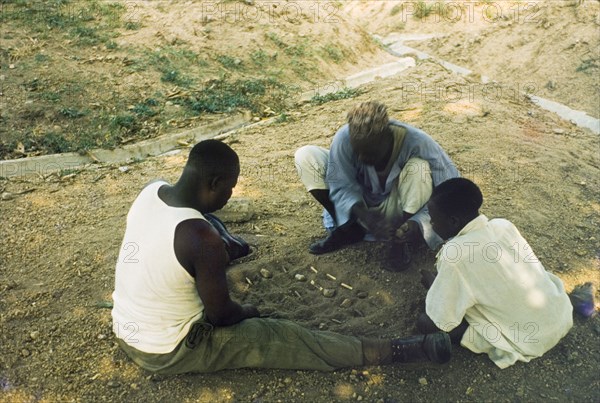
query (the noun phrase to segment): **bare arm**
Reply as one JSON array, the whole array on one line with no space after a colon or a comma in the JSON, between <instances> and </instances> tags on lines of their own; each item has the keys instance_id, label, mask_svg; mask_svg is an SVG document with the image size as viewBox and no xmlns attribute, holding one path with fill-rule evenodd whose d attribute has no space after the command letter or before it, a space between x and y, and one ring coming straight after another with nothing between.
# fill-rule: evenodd
<instances>
[{"instance_id":1,"label":"bare arm","mask_svg":"<svg viewBox=\"0 0 600 403\"><path fill-rule=\"evenodd\" d=\"M195 219L184 221L178 225L175 235L175 252L180 263L195 274L196 286L199 295L204 305L206 317L211 324L218 326L225 326L237 323L247 318L259 316L258 310L250 304L241 305L230 298L226 275L226 267L229 262L229 258L221 238L214 228L204 220Z\"/></svg>"}]
</instances>

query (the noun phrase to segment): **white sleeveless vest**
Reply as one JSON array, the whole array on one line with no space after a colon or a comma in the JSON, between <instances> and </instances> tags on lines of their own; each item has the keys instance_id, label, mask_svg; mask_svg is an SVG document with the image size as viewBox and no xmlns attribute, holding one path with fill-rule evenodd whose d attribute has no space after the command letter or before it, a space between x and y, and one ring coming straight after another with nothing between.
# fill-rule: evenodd
<instances>
[{"instance_id":1,"label":"white sleeveless vest","mask_svg":"<svg viewBox=\"0 0 600 403\"><path fill-rule=\"evenodd\" d=\"M203 305L197 291L194 278L181 266L176 257L174 249L174 238L176 226L181 222L188 219L204 219L201 213L191 208L177 208L168 206L158 196L158 189L167 183L161 180L150 184L142 190L134 202L128 214L125 234L116 266L115 281L115 290L112 295L114 303L112 312L113 322L113 330L117 337L141 352L162 354L171 352L187 334L192 323L202 317Z\"/></svg>"}]
</instances>

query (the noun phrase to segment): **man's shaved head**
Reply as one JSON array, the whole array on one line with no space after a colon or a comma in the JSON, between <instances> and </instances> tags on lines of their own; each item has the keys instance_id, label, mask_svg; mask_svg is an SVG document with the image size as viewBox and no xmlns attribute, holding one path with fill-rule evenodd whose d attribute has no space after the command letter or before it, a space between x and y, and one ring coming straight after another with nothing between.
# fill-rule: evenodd
<instances>
[{"instance_id":1,"label":"man's shaved head","mask_svg":"<svg viewBox=\"0 0 600 403\"><path fill-rule=\"evenodd\" d=\"M199 142L194 146L190 152L185 171L209 180L215 177L229 177L233 175L237 176L239 173L239 158L235 151L226 144L220 141L211 139Z\"/></svg>"},{"instance_id":2,"label":"man's shaved head","mask_svg":"<svg viewBox=\"0 0 600 403\"><path fill-rule=\"evenodd\" d=\"M474 216L478 214L478 211L483 202L483 196L478 186L471 181L465 178L460 177L450 179L438 185L434 189L430 200L434 201L439 210L447 216Z\"/></svg>"}]
</instances>

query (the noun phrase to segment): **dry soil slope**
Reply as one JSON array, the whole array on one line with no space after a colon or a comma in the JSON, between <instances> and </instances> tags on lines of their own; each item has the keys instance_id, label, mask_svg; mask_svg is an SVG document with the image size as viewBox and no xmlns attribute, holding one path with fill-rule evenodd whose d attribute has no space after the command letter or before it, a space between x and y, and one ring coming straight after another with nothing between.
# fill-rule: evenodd
<instances>
[{"instance_id":1,"label":"dry soil slope","mask_svg":"<svg viewBox=\"0 0 600 403\"><path fill-rule=\"evenodd\" d=\"M259 93L261 82L274 82L251 108L257 116L270 116L280 113L293 104L301 92L325 87L339 79L393 59L361 28L344 16L339 5L334 3L247 1L191 2L122 2L120 7L105 8L113 3L69 2L10 3L3 6L0 52L0 93L0 155L7 159L70 150L66 143L77 144L83 148L110 147L194 126L214 118L212 114L191 105L204 95L206 104L221 94L213 88L230 87L222 103L231 103L233 98ZM217 112L227 112L240 106L220 107ZM91 8L100 3L104 8Z\"/></svg>"},{"instance_id":2,"label":"dry soil slope","mask_svg":"<svg viewBox=\"0 0 600 403\"><path fill-rule=\"evenodd\" d=\"M415 2L351 2L344 9L369 31L383 35L393 32L404 33L429 33L440 34L444 36L424 42L413 42L408 44L440 58L468 68L481 75L487 76L501 84L504 98L512 97L515 91L524 91L562 103L572 108L583 110L592 116L600 117L600 84L597 78L600 71L600 1L588 0L582 2L568 1L508 2L469 2L460 4L456 2L425 2L432 9L430 14L416 17Z\"/></svg>"}]
</instances>

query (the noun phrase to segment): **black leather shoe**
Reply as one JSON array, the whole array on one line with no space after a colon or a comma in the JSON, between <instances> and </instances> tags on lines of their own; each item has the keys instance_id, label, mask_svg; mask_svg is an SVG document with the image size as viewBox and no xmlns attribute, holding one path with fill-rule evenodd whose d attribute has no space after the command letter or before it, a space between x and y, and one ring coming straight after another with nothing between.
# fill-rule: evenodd
<instances>
[{"instance_id":1,"label":"black leather shoe","mask_svg":"<svg viewBox=\"0 0 600 403\"><path fill-rule=\"evenodd\" d=\"M331 252L351 244L359 242L364 238L365 231L359 224L355 223L345 228L337 228L330 233L326 238L311 245L309 248L310 253L317 255Z\"/></svg>"},{"instance_id":2,"label":"black leather shoe","mask_svg":"<svg viewBox=\"0 0 600 403\"><path fill-rule=\"evenodd\" d=\"M413 336L401 339L392 340L392 361L396 362L407 363L422 361L427 359L432 362L440 364L450 361L452 348L450 337L446 332L438 332L430 334Z\"/></svg>"},{"instance_id":3,"label":"black leather shoe","mask_svg":"<svg viewBox=\"0 0 600 403\"><path fill-rule=\"evenodd\" d=\"M212 224L219 233L225 245L231 261L248 255L250 251L249 245L242 238L231 235L227 230L223 222L213 214L207 213L204 216L208 222Z\"/></svg>"},{"instance_id":4,"label":"black leather shoe","mask_svg":"<svg viewBox=\"0 0 600 403\"><path fill-rule=\"evenodd\" d=\"M425 339L423 345L423 349L430 361L441 364L448 362L451 358L452 346L449 334L445 332L438 332L425 335Z\"/></svg>"}]
</instances>

